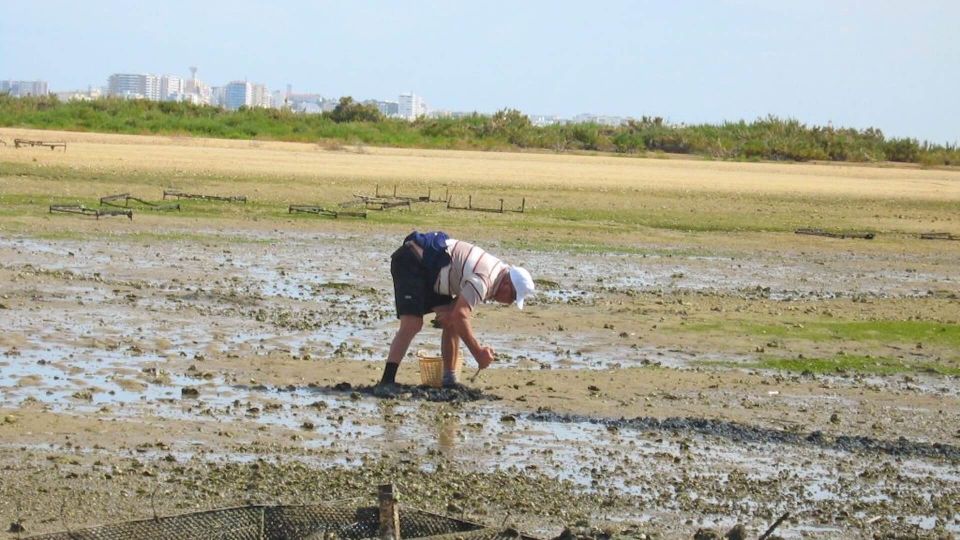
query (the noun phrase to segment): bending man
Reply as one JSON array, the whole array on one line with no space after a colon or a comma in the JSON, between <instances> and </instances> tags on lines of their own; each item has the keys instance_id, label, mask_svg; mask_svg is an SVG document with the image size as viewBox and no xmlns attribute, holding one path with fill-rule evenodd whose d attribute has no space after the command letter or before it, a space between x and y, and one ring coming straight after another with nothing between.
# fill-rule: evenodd
<instances>
[{"instance_id":1,"label":"bending man","mask_svg":"<svg viewBox=\"0 0 960 540\"><path fill-rule=\"evenodd\" d=\"M391 255L391 266L397 314L400 326L391 344L380 387L394 384L397 370L413 339L422 328L424 314L435 312L437 321L442 328L441 351L444 363L443 386L448 387L457 385L454 367L454 356L462 340L482 370L494 360L494 350L488 346L482 346L476 338L471 327L470 318L474 310L481 302L493 300L503 304L515 303L522 310L525 297L534 290L535 286L529 272L520 267L508 265L475 245L449 238L442 232L419 233L415 231L404 239L403 245Z\"/></svg>"}]
</instances>

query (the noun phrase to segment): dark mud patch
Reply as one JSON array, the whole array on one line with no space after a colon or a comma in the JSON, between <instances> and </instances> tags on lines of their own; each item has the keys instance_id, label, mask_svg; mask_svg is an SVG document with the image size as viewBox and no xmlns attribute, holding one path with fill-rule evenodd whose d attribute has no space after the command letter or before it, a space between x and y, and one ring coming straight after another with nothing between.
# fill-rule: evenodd
<instances>
[{"instance_id":1,"label":"dark mud patch","mask_svg":"<svg viewBox=\"0 0 960 540\"><path fill-rule=\"evenodd\" d=\"M341 382L334 385L325 386L313 384L303 387L292 385L277 387L270 387L262 384L250 386L244 385L234 385L233 389L240 389L247 392L256 391L269 393L274 392L289 392L306 391L311 393L344 396L349 400L354 400L372 396L381 399L386 399L416 401L450 402L495 401L502 400L500 396L484 392L480 389L468 387L462 384L455 388L438 388L422 385L409 385L397 383L388 387L379 387L375 385L354 385L348 382Z\"/></svg>"},{"instance_id":2,"label":"dark mud patch","mask_svg":"<svg viewBox=\"0 0 960 540\"><path fill-rule=\"evenodd\" d=\"M960 447L948 444L911 441L903 437L893 440L885 440L862 436L830 436L818 430L806 433L780 430L715 419L670 417L662 420L650 417L639 417L631 419L611 419L577 415L558 414L548 410L541 410L527 416L531 421L574 423L588 423L605 426L609 429L628 429L642 431L666 431L676 433L691 433L722 438L738 443L762 443L804 445L852 453L869 454L884 454L896 457L931 458L960 462Z\"/></svg>"},{"instance_id":3,"label":"dark mud patch","mask_svg":"<svg viewBox=\"0 0 960 540\"><path fill-rule=\"evenodd\" d=\"M354 386L347 382L342 382L332 386L322 387L331 392L356 394L362 396L371 396L381 399L387 399L417 401L444 402L496 401L502 398L493 394L485 393L480 389L459 385L455 388L437 388L421 385L413 385L395 384L388 387L379 387L375 385L365 386Z\"/></svg>"}]
</instances>

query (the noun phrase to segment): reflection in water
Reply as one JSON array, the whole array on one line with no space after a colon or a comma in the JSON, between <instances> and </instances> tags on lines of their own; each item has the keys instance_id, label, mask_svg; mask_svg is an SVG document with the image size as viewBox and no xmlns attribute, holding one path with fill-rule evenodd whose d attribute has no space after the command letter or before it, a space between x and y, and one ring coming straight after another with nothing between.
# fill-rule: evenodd
<instances>
[{"instance_id":1,"label":"reflection in water","mask_svg":"<svg viewBox=\"0 0 960 540\"><path fill-rule=\"evenodd\" d=\"M460 416L455 414L450 414L444 418L439 424L438 443L439 451L445 456L451 456L456 447L460 424Z\"/></svg>"},{"instance_id":2,"label":"reflection in water","mask_svg":"<svg viewBox=\"0 0 960 540\"><path fill-rule=\"evenodd\" d=\"M392 400L377 400L377 407L379 415L382 420L383 436L384 440L392 442L401 441L405 438L398 430L402 424L402 416L397 413L396 401Z\"/></svg>"},{"instance_id":3,"label":"reflection in water","mask_svg":"<svg viewBox=\"0 0 960 540\"><path fill-rule=\"evenodd\" d=\"M433 423L436 430L437 441L436 448L439 453L446 457L453 457L453 453L457 448L458 438L461 422L459 407L455 404L444 403L438 408L433 416Z\"/></svg>"}]
</instances>

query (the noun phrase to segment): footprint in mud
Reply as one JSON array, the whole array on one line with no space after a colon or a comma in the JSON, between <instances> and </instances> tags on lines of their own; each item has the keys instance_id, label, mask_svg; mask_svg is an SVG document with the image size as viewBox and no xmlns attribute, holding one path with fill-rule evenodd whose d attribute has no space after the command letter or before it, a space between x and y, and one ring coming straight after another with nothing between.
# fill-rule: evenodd
<instances>
[{"instance_id":1,"label":"footprint in mud","mask_svg":"<svg viewBox=\"0 0 960 540\"><path fill-rule=\"evenodd\" d=\"M459 385L454 388L436 388L428 386L396 384L385 387L372 386L354 386L347 382L342 382L326 389L339 392L355 392L359 394L372 396L383 399L398 399L416 401L447 402L467 402L483 400L501 400L499 396L488 394L477 388L471 388L464 385Z\"/></svg>"}]
</instances>

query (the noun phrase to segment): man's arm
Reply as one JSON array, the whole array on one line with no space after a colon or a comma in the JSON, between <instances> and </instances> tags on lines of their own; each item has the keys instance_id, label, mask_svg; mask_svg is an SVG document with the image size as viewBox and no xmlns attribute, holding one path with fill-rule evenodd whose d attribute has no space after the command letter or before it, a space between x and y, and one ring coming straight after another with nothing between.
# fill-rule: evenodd
<instances>
[{"instance_id":1,"label":"man's arm","mask_svg":"<svg viewBox=\"0 0 960 540\"><path fill-rule=\"evenodd\" d=\"M480 368L487 368L494 358L494 352L491 347L481 346L473 333L470 321L472 310L470 306L461 295L449 309L437 310L441 324L448 328L461 338L477 362Z\"/></svg>"}]
</instances>

